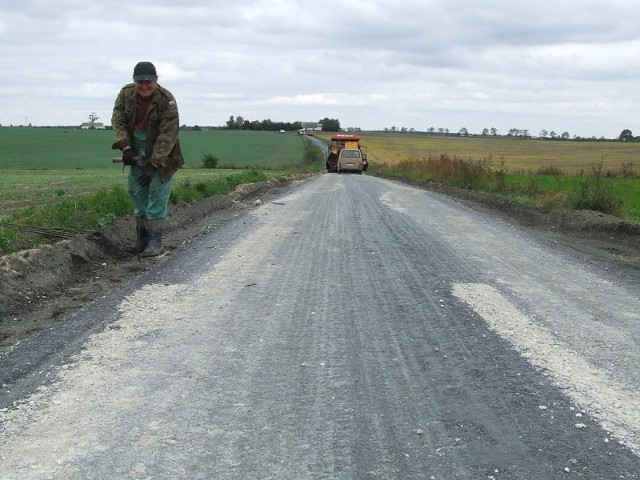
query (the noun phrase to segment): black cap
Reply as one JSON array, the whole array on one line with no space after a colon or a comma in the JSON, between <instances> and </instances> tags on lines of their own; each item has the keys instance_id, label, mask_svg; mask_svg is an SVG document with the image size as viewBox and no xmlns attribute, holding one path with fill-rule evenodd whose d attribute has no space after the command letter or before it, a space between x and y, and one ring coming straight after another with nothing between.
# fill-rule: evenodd
<instances>
[{"instance_id":1,"label":"black cap","mask_svg":"<svg viewBox=\"0 0 640 480\"><path fill-rule=\"evenodd\" d=\"M155 67L151 62L140 62L134 67L133 78L134 81L157 81L158 78Z\"/></svg>"}]
</instances>

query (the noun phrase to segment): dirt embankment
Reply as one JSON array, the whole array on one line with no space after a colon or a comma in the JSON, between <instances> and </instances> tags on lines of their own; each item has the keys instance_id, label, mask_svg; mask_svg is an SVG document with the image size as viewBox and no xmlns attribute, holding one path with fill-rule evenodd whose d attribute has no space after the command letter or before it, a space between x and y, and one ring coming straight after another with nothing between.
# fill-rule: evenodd
<instances>
[{"instance_id":1,"label":"dirt embankment","mask_svg":"<svg viewBox=\"0 0 640 480\"><path fill-rule=\"evenodd\" d=\"M78 235L68 240L0 257L0 353L31 333L48 327L69 314L103 295L116 285L146 270L162 261L172 252L259 202L264 201L288 184L267 182L256 184L241 185L230 195L217 195L201 201L170 208L164 240L166 253L159 257L143 259L124 251L123 247L133 242L135 235L135 222L132 216L121 218L103 230L88 236Z\"/></svg>"},{"instance_id":2,"label":"dirt embankment","mask_svg":"<svg viewBox=\"0 0 640 480\"><path fill-rule=\"evenodd\" d=\"M31 333L47 327L61 320L65 316L101 296L118 284L162 261L167 255L141 261L136 256L125 252L122 247L133 240L135 230L133 218L127 217L90 236L78 236L55 244L0 257L0 353ZM552 240L581 252L595 261L605 262L624 273L640 277L640 226L597 212L570 212L548 215L487 195L461 190L432 186L433 190L458 199L476 208L497 212L504 220L542 232ZM289 184L267 183L244 185L228 196L216 196L194 203L171 208L164 240L169 253L232 218L242 211L268 200Z\"/></svg>"}]
</instances>

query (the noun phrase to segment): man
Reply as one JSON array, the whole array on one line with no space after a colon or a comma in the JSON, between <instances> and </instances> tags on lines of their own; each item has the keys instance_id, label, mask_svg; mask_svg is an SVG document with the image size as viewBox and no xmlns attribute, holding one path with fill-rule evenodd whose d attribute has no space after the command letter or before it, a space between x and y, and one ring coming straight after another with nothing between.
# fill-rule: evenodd
<instances>
[{"instance_id":1,"label":"man","mask_svg":"<svg viewBox=\"0 0 640 480\"><path fill-rule=\"evenodd\" d=\"M172 178L175 172L185 164L178 139L179 121L177 104L172 94L157 83L158 76L154 65L149 62L140 62L134 68L133 77L134 83L125 85L120 91L116 99L112 116L112 127L116 139L111 148L121 150L123 163L130 166L128 178L128 191L133 204L133 210L136 221L136 242L126 250L139 253L144 257L157 256L163 252L162 236L168 212L168 203L172 185Z\"/></svg>"}]
</instances>

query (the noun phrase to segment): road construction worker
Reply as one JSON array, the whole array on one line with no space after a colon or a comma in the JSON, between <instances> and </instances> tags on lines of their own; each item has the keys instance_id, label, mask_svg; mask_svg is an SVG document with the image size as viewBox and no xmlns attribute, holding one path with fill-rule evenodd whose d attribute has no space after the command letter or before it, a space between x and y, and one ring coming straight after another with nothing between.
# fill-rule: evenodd
<instances>
[{"instance_id":1,"label":"road construction worker","mask_svg":"<svg viewBox=\"0 0 640 480\"><path fill-rule=\"evenodd\" d=\"M164 250L162 238L168 212L168 203L172 186L172 178L175 172L185 164L178 139L179 119L177 104L171 92L159 85L155 66L149 62L139 62L133 69L133 82L124 86L120 91L115 101L112 117L112 126L115 138L112 148L121 150L123 163L130 166L128 178L128 192L132 201L134 214L136 221L136 242L125 249L145 257L158 256Z\"/></svg>"}]
</instances>

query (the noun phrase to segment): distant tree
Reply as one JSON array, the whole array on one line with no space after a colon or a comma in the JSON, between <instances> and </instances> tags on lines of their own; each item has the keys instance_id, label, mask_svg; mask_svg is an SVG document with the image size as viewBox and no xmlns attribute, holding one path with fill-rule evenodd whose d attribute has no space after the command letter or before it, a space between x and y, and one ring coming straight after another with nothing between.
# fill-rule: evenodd
<instances>
[{"instance_id":1,"label":"distant tree","mask_svg":"<svg viewBox=\"0 0 640 480\"><path fill-rule=\"evenodd\" d=\"M466 127L462 127L459 131L459 135L462 136L468 136L469 134L468 129Z\"/></svg>"},{"instance_id":2,"label":"distant tree","mask_svg":"<svg viewBox=\"0 0 640 480\"><path fill-rule=\"evenodd\" d=\"M550 135L551 139L553 139L557 138L558 135L557 134L555 131L551 131L549 134L549 137Z\"/></svg>"},{"instance_id":3,"label":"distant tree","mask_svg":"<svg viewBox=\"0 0 640 480\"><path fill-rule=\"evenodd\" d=\"M561 137L563 140L567 140L570 139L570 134L566 131L562 133Z\"/></svg>"},{"instance_id":4,"label":"distant tree","mask_svg":"<svg viewBox=\"0 0 640 480\"><path fill-rule=\"evenodd\" d=\"M340 131L340 123L338 119L334 119L324 118L325 119L321 119L318 123L322 125L322 131Z\"/></svg>"},{"instance_id":5,"label":"distant tree","mask_svg":"<svg viewBox=\"0 0 640 480\"><path fill-rule=\"evenodd\" d=\"M226 123L227 128L233 130L239 130L244 128L245 122L244 118L241 116L233 117L235 116L230 116L228 121Z\"/></svg>"},{"instance_id":6,"label":"distant tree","mask_svg":"<svg viewBox=\"0 0 640 480\"><path fill-rule=\"evenodd\" d=\"M433 127L429 127L431 128L427 129L427 132L431 134L435 133L436 129Z\"/></svg>"},{"instance_id":7,"label":"distant tree","mask_svg":"<svg viewBox=\"0 0 640 480\"><path fill-rule=\"evenodd\" d=\"M494 127L490 129L491 135L496 136L498 135L498 129Z\"/></svg>"},{"instance_id":8,"label":"distant tree","mask_svg":"<svg viewBox=\"0 0 640 480\"><path fill-rule=\"evenodd\" d=\"M90 113L89 117L88 117L90 121L92 124L96 122L99 118L95 112L91 112L93 113Z\"/></svg>"},{"instance_id":9,"label":"distant tree","mask_svg":"<svg viewBox=\"0 0 640 480\"><path fill-rule=\"evenodd\" d=\"M629 129L624 129L620 134L618 140L624 142L631 141L635 140L631 130Z\"/></svg>"},{"instance_id":10,"label":"distant tree","mask_svg":"<svg viewBox=\"0 0 640 480\"><path fill-rule=\"evenodd\" d=\"M548 135L548 131L544 129L540 131L539 136L541 138L546 138Z\"/></svg>"},{"instance_id":11,"label":"distant tree","mask_svg":"<svg viewBox=\"0 0 640 480\"><path fill-rule=\"evenodd\" d=\"M482 131L482 136L488 136L489 134L489 130L488 128L484 128Z\"/></svg>"}]
</instances>

